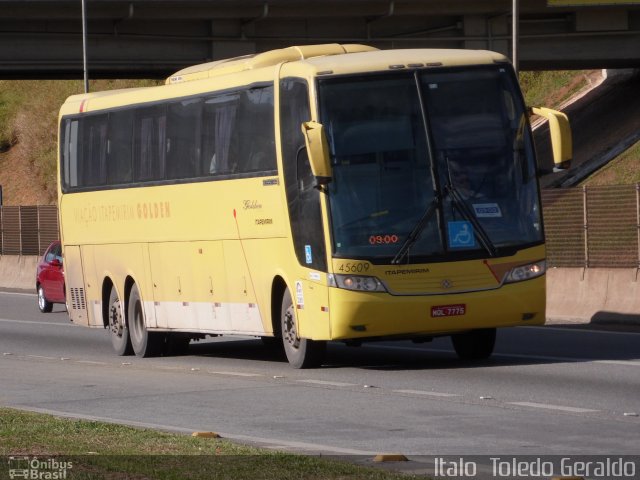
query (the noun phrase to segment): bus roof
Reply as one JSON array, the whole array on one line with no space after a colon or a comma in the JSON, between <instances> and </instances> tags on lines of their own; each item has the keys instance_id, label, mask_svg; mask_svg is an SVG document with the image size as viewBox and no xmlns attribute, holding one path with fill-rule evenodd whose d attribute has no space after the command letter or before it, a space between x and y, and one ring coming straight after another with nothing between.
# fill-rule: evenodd
<instances>
[{"instance_id":1,"label":"bus roof","mask_svg":"<svg viewBox=\"0 0 640 480\"><path fill-rule=\"evenodd\" d=\"M507 58L495 52L479 50L433 49L379 50L370 46L355 44L326 44L318 45L295 46L266 52L196 65L180 70L166 80L167 85L205 79L238 72L272 66L282 63L299 62L316 71L312 73L353 73L361 71L410 68L429 66L452 66L509 62Z\"/></svg>"},{"instance_id":2,"label":"bus roof","mask_svg":"<svg viewBox=\"0 0 640 480\"><path fill-rule=\"evenodd\" d=\"M379 50L370 46L355 44L325 44L315 45L295 46L257 54L206 63L189 67L179 71L167 79L164 86L103 91L69 96L61 110L60 115L76 113L132 103L141 103L171 97L177 92L164 89L180 88L179 85L189 84L189 88L179 93L184 94L187 90L194 94L209 88L196 81L225 77L224 84L234 84L233 74L247 73L251 77L267 78L274 74L264 72L267 68L283 63L287 64L287 75L309 77L332 74L342 74L445 66L477 65L510 62L505 56L495 52L479 50L429 49Z\"/></svg>"}]
</instances>

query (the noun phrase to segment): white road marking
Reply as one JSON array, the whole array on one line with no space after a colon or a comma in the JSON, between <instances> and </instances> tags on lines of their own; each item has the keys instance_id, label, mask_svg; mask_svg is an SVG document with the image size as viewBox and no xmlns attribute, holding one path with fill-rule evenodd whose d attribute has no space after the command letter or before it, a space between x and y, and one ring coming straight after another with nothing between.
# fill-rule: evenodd
<instances>
[{"instance_id":1,"label":"white road marking","mask_svg":"<svg viewBox=\"0 0 640 480\"><path fill-rule=\"evenodd\" d=\"M557 405L537 403L533 402L507 402L507 404L519 406L562 411L576 413L589 413L598 412L599 410L590 409Z\"/></svg>"},{"instance_id":2,"label":"white road marking","mask_svg":"<svg viewBox=\"0 0 640 480\"><path fill-rule=\"evenodd\" d=\"M0 291L0 294L5 295L9 295L26 296L37 297L37 293L16 292L10 292Z\"/></svg>"},{"instance_id":3,"label":"white road marking","mask_svg":"<svg viewBox=\"0 0 640 480\"><path fill-rule=\"evenodd\" d=\"M603 360L591 358L567 357L539 355L519 354L506 354L494 353L491 357L502 358L514 358L540 360L558 362L581 363L596 363L629 366L640 366L640 361L630 360ZM364 348L370 348L409 351L419 352L448 353L454 353L453 350L446 349L426 348L393 346L373 345L363 345Z\"/></svg>"},{"instance_id":4,"label":"white road marking","mask_svg":"<svg viewBox=\"0 0 640 480\"><path fill-rule=\"evenodd\" d=\"M342 387L346 387L357 386L357 384L341 382L328 381L308 379L304 379L306 380L297 380L297 382L314 384L331 386Z\"/></svg>"},{"instance_id":5,"label":"white road marking","mask_svg":"<svg viewBox=\"0 0 640 480\"><path fill-rule=\"evenodd\" d=\"M0 318L0 322L7 323L33 324L38 325L55 326L72 327L77 328L81 328L82 326L71 323L72 322L66 323L38 321L22 320L8 319Z\"/></svg>"},{"instance_id":6,"label":"white road marking","mask_svg":"<svg viewBox=\"0 0 640 480\"><path fill-rule=\"evenodd\" d=\"M52 357L36 355L27 355L27 357L40 359L51 360L57 360L57 358L56 357Z\"/></svg>"},{"instance_id":7,"label":"white road marking","mask_svg":"<svg viewBox=\"0 0 640 480\"><path fill-rule=\"evenodd\" d=\"M260 377L264 376L262 374L252 373L239 372L221 371L207 371L207 373L221 375L233 376L248 377Z\"/></svg>"},{"instance_id":8,"label":"white road marking","mask_svg":"<svg viewBox=\"0 0 640 480\"><path fill-rule=\"evenodd\" d=\"M561 331L575 333L605 334L610 335L622 335L626 336L633 335L640 335L640 332L628 331L610 331L597 329L579 328L572 328L560 327L553 324L551 324L544 326L529 326L517 327L520 328L537 330L556 331ZM577 325L587 327L587 324L575 324ZM637 324L628 324L631 327ZM604 324L599 324L603 327L607 325Z\"/></svg>"},{"instance_id":9,"label":"white road marking","mask_svg":"<svg viewBox=\"0 0 640 480\"><path fill-rule=\"evenodd\" d=\"M83 360L79 360L74 363L86 364L93 365L109 365L109 364L105 362L93 361Z\"/></svg>"},{"instance_id":10,"label":"white road marking","mask_svg":"<svg viewBox=\"0 0 640 480\"><path fill-rule=\"evenodd\" d=\"M437 392L417 390L392 390L392 392L397 393L411 394L431 396L438 397L459 397L463 395L456 394Z\"/></svg>"}]
</instances>

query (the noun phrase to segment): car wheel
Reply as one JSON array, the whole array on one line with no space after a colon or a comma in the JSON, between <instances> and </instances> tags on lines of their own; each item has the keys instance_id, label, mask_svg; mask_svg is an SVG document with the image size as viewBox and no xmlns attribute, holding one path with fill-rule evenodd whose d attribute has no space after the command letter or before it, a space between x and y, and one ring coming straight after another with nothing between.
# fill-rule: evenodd
<instances>
[{"instance_id":1,"label":"car wheel","mask_svg":"<svg viewBox=\"0 0 640 480\"><path fill-rule=\"evenodd\" d=\"M49 302L46 298L43 287L40 285L37 286L38 304L39 310L43 313L47 313L51 312L53 307L53 303Z\"/></svg>"},{"instance_id":2,"label":"car wheel","mask_svg":"<svg viewBox=\"0 0 640 480\"><path fill-rule=\"evenodd\" d=\"M123 308L119 298L118 297L115 287L112 287L109 300L108 325L112 345L117 355L123 356L126 355L131 355L133 352L130 340L129 330L127 327L125 319L123 315Z\"/></svg>"},{"instance_id":3,"label":"car wheel","mask_svg":"<svg viewBox=\"0 0 640 480\"><path fill-rule=\"evenodd\" d=\"M130 291L127 313L127 318L129 323L131 340L132 347L135 354L140 357L150 357L158 355L161 351L163 346L164 333L150 332L146 329L144 311L138 287L135 283Z\"/></svg>"},{"instance_id":4,"label":"car wheel","mask_svg":"<svg viewBox=\"0 0 640 480\"><path fill-rule=\"evenodd\" d=\"M281 312L281 323L282 339L286 355L289 362L294 368L311 368L319 366L323 360L326 348L326 342L299 338L297 332L295 318L295 311L290 292L287 288L283 297Z\"/></svg>"}]
</instances>

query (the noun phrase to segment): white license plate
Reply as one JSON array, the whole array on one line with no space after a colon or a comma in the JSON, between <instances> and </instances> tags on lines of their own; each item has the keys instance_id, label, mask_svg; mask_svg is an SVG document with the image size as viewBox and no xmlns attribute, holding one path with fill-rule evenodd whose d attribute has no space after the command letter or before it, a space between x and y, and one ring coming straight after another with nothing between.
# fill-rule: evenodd
<instances>
[{"instance_id":1,"label":"white license plate","mask_svg":"<svg viewBox=\"0 0 640 480\"><path fill-rule=\"evenodd\" d=\"M454 304L452 305L447 305L433 306L431 309L431 317L437 318L439 317L460 316L465 315L466 311L466 304Z\"/></svg>"}]
</instances>

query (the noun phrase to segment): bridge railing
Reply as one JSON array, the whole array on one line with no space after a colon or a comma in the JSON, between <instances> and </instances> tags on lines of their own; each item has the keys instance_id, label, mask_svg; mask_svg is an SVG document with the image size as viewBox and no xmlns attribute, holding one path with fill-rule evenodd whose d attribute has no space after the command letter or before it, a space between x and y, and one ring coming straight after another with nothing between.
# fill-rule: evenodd
<instances>
[{"instance_id":1,"label":"bridge railing","mask_svg":"<svg viewBox=\"0 0 640 480\"><path fill-rule=\"evenodd\" d=\"M565 189L547 189L542 191L543 214L547 241L547 258L549 267L625 267L640 268L640 184L584 187ZM59 237L57 206L51 205L35 206L0 206L0 255L41 255L49 244Z\"/></svg>"}]
</instances>

